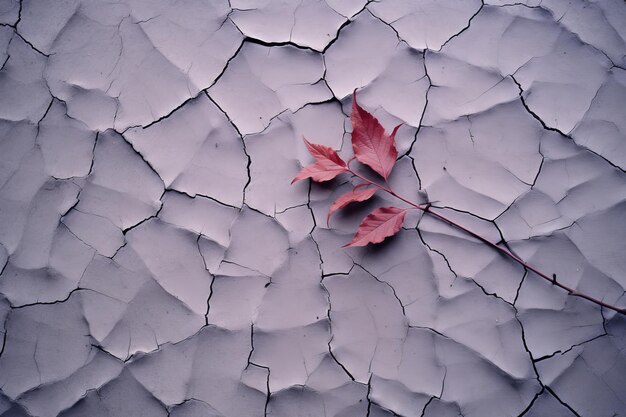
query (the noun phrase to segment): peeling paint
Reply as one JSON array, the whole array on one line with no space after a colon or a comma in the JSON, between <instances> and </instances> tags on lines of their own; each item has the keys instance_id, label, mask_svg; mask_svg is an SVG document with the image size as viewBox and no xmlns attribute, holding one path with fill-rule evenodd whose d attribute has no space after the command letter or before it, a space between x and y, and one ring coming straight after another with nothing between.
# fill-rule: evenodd
<instances>
[{"instance_id":1,"label":"peeling paint","mask_svg":"<svg viewBox=\"0 0 626 417\"><path fill-rule=\"evenodd\" d=\"M403 123L396 137L400 157L388 182L401 194L420 204L425 202L574 288L613 305L626 306L626 175L626 7L622 1L382 1L346 0L170 2L72 0L65 2L0 0L0 415L13 417L134 416L494 417L511 416L626 416L626 320L622 316L567 294L461 232L431 218L408 214L404 230L377 247L341 249L366 213L393 198L383 195L325 219L331 201L352 186L346 175L327 185L288 182L310 159L301 137L333 147L343 156L351 154L349 115L352 91L359 88L359 101L388 126Z\"/></svg>"}]
</instances>

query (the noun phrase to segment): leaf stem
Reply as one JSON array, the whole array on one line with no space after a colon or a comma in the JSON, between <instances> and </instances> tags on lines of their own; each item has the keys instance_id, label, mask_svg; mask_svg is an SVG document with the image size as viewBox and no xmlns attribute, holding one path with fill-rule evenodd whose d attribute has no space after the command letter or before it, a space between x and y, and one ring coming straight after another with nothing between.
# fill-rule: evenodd
<instances>
[{"instance_id":1,"label":"leaf stem","mask_svg":"<svg viewBox=\"0 0 626 417\"><path fill-rule=\"evenodd\" d=\"M422 211L460 230L484 243L500 253L513 260L527 270L531 271L552 284L568 292L569 295L579 297L585 299L598 305L609 309L626 316L626 309L610 304L567 286L556 280L556 274L550 276L542 272L535 267L527 263L519 257L505 248L472 231L464 226L430 209L430 205L419 205L399 195L390 187L379 184L359 174L348 167L348 172L369 184L374 186L409 205L414 208Z\"/></svg>"}]
</instances>

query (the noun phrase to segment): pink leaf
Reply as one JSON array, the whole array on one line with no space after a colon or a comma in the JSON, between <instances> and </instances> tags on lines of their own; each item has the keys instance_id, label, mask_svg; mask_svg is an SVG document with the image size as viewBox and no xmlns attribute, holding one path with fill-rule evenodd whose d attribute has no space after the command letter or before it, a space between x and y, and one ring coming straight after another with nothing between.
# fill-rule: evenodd
<instances>
[{"instance_id":1,"label":"pink leaf","mask_svg":"<svg viewBox=\"0 0 626 417\"><path fill-rule=\"evenodd\" d=\"M353 130L352 135L352 143L354 152L358 161L367 165L379 174L386 180L391 172L396 161L398 154L395 144L395 135L400 125L396 126L391 134L387 134L377 118L359 106L357 102L355 90L353 94L353 105L351 117Z\"/></svg>"},{"instance_id":2,"label":"pink leaf","mask_svg":"<svg viewBox=\"0 0 626 417\"><path fill-rule=\"evenodd\" d=\"M359 187L367 184L358 184L353 190L346 193L342 195L334 201L330 207L327 217L327 223L333 213L338 210L344 207L353 202L362 202L367 200L373 196L377 190L377 188L366 188L364 189Z\"/></svg>"},{"instance_id":3,"label":"pink leaf","mask_svg":"<svg viewBox=\"0 0 626 417\"><path fill-rule=\"evenodd\" d=\"M311 178L313 181L320 182L328 181L334 178L341 173L346 171L346 167L334 166L330 166L317 162L304 167L292 181L292 184L302 179Z\"/></svg>"},{"instance_id":4,"label":"pink leaf","mask_svg":"<svg viewBox=\"0 0 626 417\"><path fill-rule=\"evenodd\" d=\"M311 155L315 158L317 162L322 161L327 161L336 165L347 167L346 162L341 159L335 150L328 146L320 144L315 144L311 143L304 138L304 141Z\"/></svg>"},{"instance_id":5,"label":"pink leaf","mask_svg":"<svg viewBox=\"0 0 626 417\"><path fill-rule=\"evenodd\" d=\"M380 243L386 238L394 235L399 231L402 226L407 209L402 209L394 207L383 207L375 210L366 217L359 226L353 240L343 247L360 246L364 246L370 243Z\"/></svg>"},{"instance_id":6,"label":"pink leaf","mask_svg":"<svg viewBox=\"0 0 626 417\"><path fill-rule=\"evenodd\" d=\"M327 181L332 179L343 172L347 171L347 164L339 156L335 150L327 146L319 144L313 144L304 139L304 141L311 155L315 158L316 162L305 167L301 170L291 183L307 178L310 178L315 181L320 182Z\"/></svg>"}]
</instances>

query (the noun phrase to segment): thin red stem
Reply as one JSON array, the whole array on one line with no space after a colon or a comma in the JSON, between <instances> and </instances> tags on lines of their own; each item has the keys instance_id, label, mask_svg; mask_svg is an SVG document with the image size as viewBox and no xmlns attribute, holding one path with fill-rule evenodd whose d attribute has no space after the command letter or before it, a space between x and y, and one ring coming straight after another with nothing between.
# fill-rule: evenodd
<instances>
[{"instance_id":1,"label":"thin red stem","mask_svg":"<svg viewBox=\"0 0 626 417\"><path fill-rule=\"evenodd\" d=\"M566 291L571 295L585 299L598 305L612 310L624 315L626 315L626 309L620 308L578 291L557 281L554 275L551 277L526 262L505 248L492 242L462 225L438 213L431 211L429 205L425 206L414 203L394 192L390 187L381 185L367 178L348 168L348 170L351 174L389 194L405 203L461 230L471 236L477 239L516 262L527 270L531 271L552 284Z\"/></svg>"}]
</instances>

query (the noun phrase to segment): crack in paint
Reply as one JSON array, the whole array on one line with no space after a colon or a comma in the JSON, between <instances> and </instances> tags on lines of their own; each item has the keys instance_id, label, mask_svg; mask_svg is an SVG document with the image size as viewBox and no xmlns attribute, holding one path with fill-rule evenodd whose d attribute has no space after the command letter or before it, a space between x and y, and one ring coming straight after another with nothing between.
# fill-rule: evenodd
<instances>
[{"instance_id":1,"label":"crack in paint","mask_svg":"<svg viewBox=\"0 0 626 417\"><path fill-rule=\"evenodd\" d=\"M333 187L310 185L291 192L274 178L290 179L300 163L302 144L287 137L315 133L343 153L350 133L346 123L336 123L329 114L346 118L351 99L340 92L363 86L366 103L381 102L376 115L386 122L400 119L398 106L409 103L402 93L414 84L421 86L419 107L392 181L418 190L431 207L451 211L485 225L498 237L498 243L521 258L542 250L559 235L573 242L575 232L589 230L588 221L624 207L607 197L577 209L571 201L580 187L606 188L606 194L623 195L624 172L616 155L578 142L576 131L548 124L551 114L528 99L540 95L543 81L529 83L523 62L513 74L496 76L468 93L459 103L444 95L450 91L462 98L471 69L477 78L490 76L488 58L460 54L457 44L478 37L486 19L510 16L532 42L524 12L536 19L538 29L553 27L595 52L606 73L623 67L601 38L575 31L565 12L552 5L480 2L436 48L418 48L415 34L400 25L411 9L390 16L387 1L353 3L299 1L289 23L288 40L275 41L280 28L252 34L240 20L246 13L274 13L244 0L223 1L203 45L222 54L176 61L189 52L200 9L179 16L167 8L152 14L118 5L95 19L96 5L78 11L60 8L46 25L45 6L12 2L11 21L0 21L0 319L3 321L0 352L0 412L19 416L134 415L133 401L156 416L181 416L188 409L204 410L204 415L406 415L403 394L420 399L413 416L539 415L549 403L576 416L592 415L593 405L582 391L604 389L590 386L586 374L605 383L607 416L626 402L619 378L600 373L596 351L606 348L616 370L624 368L622 320L601 308L565 303L526 275L487 271L479 252L458 253L449 235L418 219L402 235L412 236L410 257L401 252L410 239L401 237L372 251L345 251L339 248L364 209L386 201L382 197L333 220L333 230L317 220L324 218ZM623 264L595 252L620 252L598 239L599 248L562 249L564 258L591 276L573 286L606 293L611 302L624 304L623 280L615 273ZM489 205L488 197L461 180L474 174L455 157L471 148L482 160L475 162L517 179L512 199L501 198L496 210L473 212L472 206L459 205L452 196ZM277 61L293 67L273 81L275 65L255 73L259 106L250 106L243 114L265 114L263 107L275 105L257 129L243 127L240 110L233 111L216 91L217 86L236 93L246 64L256 71L274 53L284 54ZM197 131L196 149L173 135L170 141L180 146L164 151L173 162L191 148L190 155L206 153L204 159L189 158L173 180L137 135L150 139L171 123L178 131ZM521 104L505 110L521 120L536 121L537 129L526 131L528 150L499 146L486 131L498 131L490 113L512 102ZM241 180L241 195L235 201L197 186L210 179L198 174L190 187L177 183L186 168L227 161L221 175ZM140 92L122 84L131 66L150 59L150 49L165 60L152 62L154 74L163 75L160 102L146 84ZM332 30L297 41L297 29L318 17L321 6L336 14ZM203 131L189 115L196 104L207 102L224 118ZM376 40L390 36L389 50L372 50L353 35L364 21ZM487 324L487 318L455 320L501 304L508 319ZM470 398L465 397L461 365L488 387ZM68 140L70 121L90 134L84 155ZM73 152L83 168L68 173L54 171L60 154ZM109 56L91 42L109 33L120 38L120 50ZM594 91L581 118L605 108L604 82ZM363 60L353 74L336 79L339 50L345 60ZM428 356L442 373L417 372L410 360ZM179 49L149 35L149 26L172 22L162 27ZM267 349L276 348L293 369L283 369L267 359ZM513 386L509 400L496 400L490 386ZM495 358L505 338L518 342L509 357ZM148 41L144 44L123 31L129 18ZM99 153L113 139L133 155L117 151L104 158ZM223 148L235 142L242 166L227 167L233 161ZM533 158L532 170L517 168L511 154ZM534 219L544 195L556 212ZM165 208L170 198L180 198L171 210L181 213L182 219L168 219ZM194 78L198 68L218 67L203 83ZM371 81L364 71L385 61ZM259 183L262 175L275 175L271 185ZM421 379L441 380L441 387L431 387ZM554 174L563 160L565 181ZM34 21L54 33L31 30ZM251 214L246 231L233 232ZM549 365L559 370L553 379L543 368ZM560 284L571 278L557 267ZM179 68L176 77L165 71L166 65ZM526 216L517 214L526 203L532 208ZM157 386L161 379L173 378L166 388ZM87 57L99 57L96 72ZM450 108L451 121L437 113ZM496 343L495 351L475 339ZM621 124L609 121L620 138ZM114 178L117 172L130 172L124 180ZM59 393L58 384L67 384L67 394ZM134 241L139 234L151 233L144 241ZM448 84L458 76L466 85ZM50 411L41 411L42 402L49 401ZM195 344L202 340L216 351ZM212 368L202 362L219 359Z\"/></svg>"}]
</instances>

